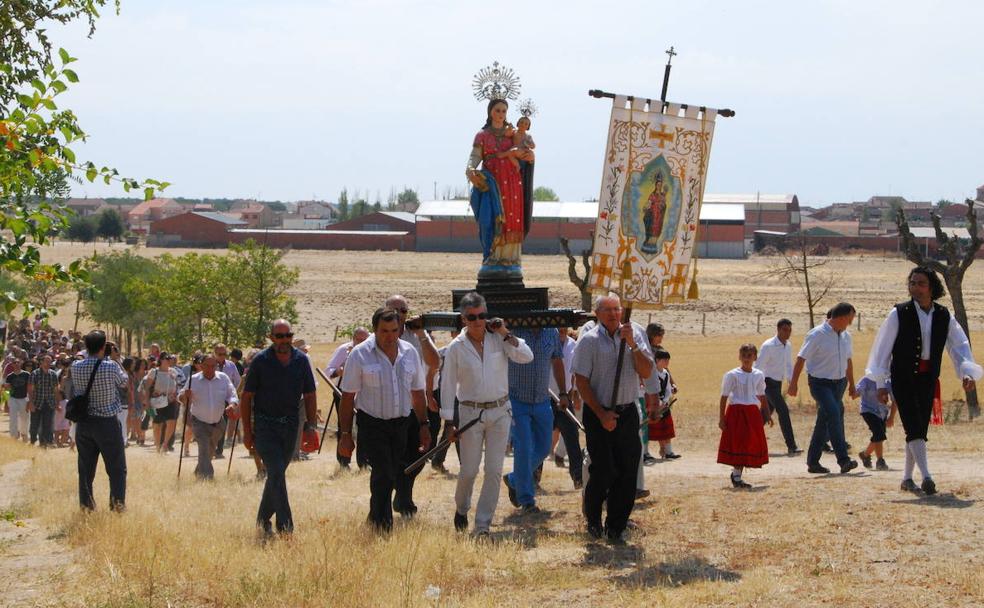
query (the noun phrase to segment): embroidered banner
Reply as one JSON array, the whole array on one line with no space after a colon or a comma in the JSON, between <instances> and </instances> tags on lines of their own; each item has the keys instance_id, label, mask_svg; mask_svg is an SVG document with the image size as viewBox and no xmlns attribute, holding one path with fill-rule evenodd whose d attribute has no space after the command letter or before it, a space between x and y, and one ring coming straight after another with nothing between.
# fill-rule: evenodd
<instances>
[{"instance_id":1,"label":"embroidered banner","mask_svg":"<svg viewBox=\"0 0 984 608\"><path fill-rule=\"evenodd\" d=\"M682 301L687 293L688 272L698 236L698 222L716 115L716 110L669 104L663 113L661 101L615 96L610 123L596 226L590 286L594 293L621 292L623 302L642 307ZM621 285L621 267L625 260L630 261L632 278Z\"/></svg>"}]
</instances>

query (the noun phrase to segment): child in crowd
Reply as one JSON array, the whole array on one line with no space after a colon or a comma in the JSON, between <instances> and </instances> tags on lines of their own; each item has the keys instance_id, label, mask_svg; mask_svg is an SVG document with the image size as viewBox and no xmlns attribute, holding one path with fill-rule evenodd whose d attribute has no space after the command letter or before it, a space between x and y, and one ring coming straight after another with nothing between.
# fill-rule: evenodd
<instances>
[{"instance_id":1,"label":"child in crowd","mask_svg":"<svg viewBox=\"0 0 984 608\"><path fill-rule=\"evenodd\" d=\"M743 344L739 351L740 366L724 374L721 392L719 426L722 431L718 453L718 463L732 466L731 481L734 488L751 488L750 484L741 479L745 467L760 468L769 461L763 421L773 425L765 394L765 375L759 370L752 367L758 355L754 344Z\"/></svg>"},{"instance_id":2,"label":"child in crowd","mask_svg":"<svg viewBox=\"0 0 984 608\"><path fill-rule=\"evenodd\" d=\"M658 347L654 347L655 370L645 382L645 388L646 410L648 414L648 439L658 441L660 446L659 453L663 459L675 459L680 457L672 448L671 441L675 436L675 430L670 405L673 393L668 367L670 360L670 352Z\"/></svg>"},{"instance_id":3,"label":"child in crowd","mask_svg":"<svg viewBox=\"0 0 984 608\"><path fill-rule=\"evenodd\" d=\"M883 456L883 445L886 439L886 429L893 426L896 413L896 404L894 398L891 398L891 407L881 403L878 398L878 390L876 382L866 375L857 385L857 391L860 396L860 413L871 432L870 442L866 449L859 453L859 457L866 468L872 469L872 453L877 457L875 468L880 471L890 470Z\"/></svg>"}]
</instances>

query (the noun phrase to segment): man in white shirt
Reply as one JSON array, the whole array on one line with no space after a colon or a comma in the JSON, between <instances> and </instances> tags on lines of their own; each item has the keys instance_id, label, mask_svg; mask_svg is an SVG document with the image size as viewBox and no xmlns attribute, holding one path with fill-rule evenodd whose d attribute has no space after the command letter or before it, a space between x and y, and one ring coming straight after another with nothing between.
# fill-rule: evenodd
<instances>
[{"instance_id":1,"label":"man in white shirt","mask_svg":"<svg viewBox=\"0 0 984 608\"><path fill-rule=\"evenodd\" d=\"M919 491L912 478L914 464L918 464L923 478L921 488L926 495L935 494L937 490L928 468L926 448L927 435L944 349L948 351L964 390L972 390L984 371L975 361L966 334L948 310L935 302L945 294L942 282L934 271L925 267L916 267L910 271L907 282L910 300L894 306L883 323L876 337L868 360L867 373L877 384L879 401L888 405L887 381L891 379L892 391L906 435L905 466L901 490L912 492Z\"/></svg>"},{"instance_id":2,"label":"man in white shirt","mask_svg":"<svg viewBox=\"0 0 984 608\"><path fill-rule=\"evenodd\" d=\"M430 443L430 434L426 422L425 369L415 348L399 338L402 327L397 311L382 307L372 316L373 335L352 350L349 355L341 386L343 396L339 410L340 452L350 455L354 445L351 435L353 412L356 408L360 431L360 448L366 452L371 469L370 482L370 508L368 520L378 531L389 531L393 525L392 497L399 477L403 475L402 461L406 447L408 416L412 414L422 421L415 442L418 452L425 450Z\"/></svg>"},{"instance_id":3,"label":"man in white shirt","mask_svg":"<svg viewBox=\"0 0 984 608\"><path fill-rule=\"evenodd\" d=\"M179 397L186 406L190 405L192 431L198 446L198 463L195 470L196 478L207 480L214 478L214 470L211 462L216 446L222 439L225 420L229 418L235 419L238 415L238 405L239 401L236 390L227 374L217 371L218 361L214 355L206 355L202 362L202 371L192 375L190 385L179 393Z\"/></svg>"},{"instance_id":4,"label":"man in white shirt","mask_svg":"<svg viewBox=\"0 0 984 608\"><path fill-rule=\"evenodd\" d=\"M510 334L503 321L497 318L489 319L485 299L479 293L471 292L462 297L459 306L465 329L448 346L441 375L441 416L446 421L453 421L455 396L459 402L459 425L464 426L478 417L481 421L459 437L461 470L458 477L455 495L456 509L454 524L459 532L467 529L473 487L485 447L484 479L475 514L475 533L487 537L498 499L503 462L512 419L510 408L507 359L516 363L528 363L533 360L533 353L523 340Z\"/></svg>"},{"instance_id":5,"label":"man in white shirt","mask_svg":"<svg viewBox=\"0 0 984 608\"><path fill-rule=\"evenodd\" d=\"M324 370L326 376L330 379L337 379L335 383L340 383L343 376L345 363L352 349L366 340L370 334L366 328L360 326L353 329L352 339L336 348ZM354 451L359 468L361 469L368 465L366 458L357 444ZM345 456L336 448L336 458L342 468L348 469L352 458ZM355 442L358 437L358 425L356 420L352 429L352 438Z\"/></svg>"},{"instance_id":6,"label":"man in white shirt","mask_svg":"<svg viewBox=\"0 0 984 608\"><path fill-rule=\"evenodd\" d=\"M852 304L841 302L828 311L826 321L808 332L797 358L787 392L792 398L797 395L799 377L805 365L807 370L810 392L817 404L817 417L807 455L808 473L825 474L831 471L820 464L823 444L829 439L832 445L842 474L854 469L859 463L848 456L843 423L843 395L846 387L852 399L857 397L852 358L852 339L847 329L855 318L856 311Z\"/></svg>"},{"instance_id":7,"label":"man in white shirt","mask_svg":"<svg viewBox=\"0 0 984 608\"><path fill-rule=\"evenodd\" d=\"M791 422L788 407L782 393L782 383L789 380L792 376L793 367L792 360L792 345L790 341L792 330L792 322L784 317L777 322L776 335L762 343L754 367L761 370L765 374L766 394L770 410L778 416L781 430L790 457L803 452L797 447Z\"/></svg>"}]
</instances>

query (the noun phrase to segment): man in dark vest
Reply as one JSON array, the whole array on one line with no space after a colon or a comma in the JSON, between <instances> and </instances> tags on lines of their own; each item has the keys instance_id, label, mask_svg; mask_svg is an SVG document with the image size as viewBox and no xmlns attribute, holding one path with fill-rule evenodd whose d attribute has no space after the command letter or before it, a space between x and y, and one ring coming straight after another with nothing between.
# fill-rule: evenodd
<instances>
[{"instance_id":1,"label":"man in dark vest","mask_svg":"<svg viewBox=\"0 0 984 608\"><path fill-rule=\"evenodd\" d=\"M928 495L935 494L937 490L928 468L926 447L927 433L938 382L944 348L948 351L964 390L971 390L984 373L984 369L975 362L966 334L947 309L935 302L945 294L942 283L934 271L925 267L916 267L909 272L908 281L910 300L894 306L878 332L869 357L867 373L877 382L880 400L887 405L889 396L886 381L890 379L892 391L906 435L905 466L901 490L915 492L919 490L912 478L914 465L918 465L922 476L921 490Z\"/></svg>"}]
</instances>

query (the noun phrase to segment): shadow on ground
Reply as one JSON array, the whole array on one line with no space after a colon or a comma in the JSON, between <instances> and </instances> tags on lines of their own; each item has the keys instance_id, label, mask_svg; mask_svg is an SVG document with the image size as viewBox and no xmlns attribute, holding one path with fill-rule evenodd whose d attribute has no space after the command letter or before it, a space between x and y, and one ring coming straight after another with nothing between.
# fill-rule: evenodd
<instances>
[{"instance_id":1,"label":"shadow on ground","mask_svg":"<svg viewBox=\"0 0 984 608\"><path fill-rule=\"evenodd\" d=\"M627 574L618 576L611 579L616 585L635 588L642 587L677 587L695 582L706 581L736 582L741 579L741 575L737 572L720 568L710 563L702 557L691 556L676 560L639 568Z\"/></svg>"},{"instance_id":2,"label":"shadow on ground","mask_svg":"<svg viewBox=\"0 0 984 608\"><path fill-rule=\"evenodd\" d=\"M968 500L959 498L951 493L943 493L931 496L918 496L908 499L904 499L892 500L891 502L897 504L903 504L921 506L931 506L946 509L961 509L968 508L976 504L976 500Z\"/></svg>"}]
</instances>

